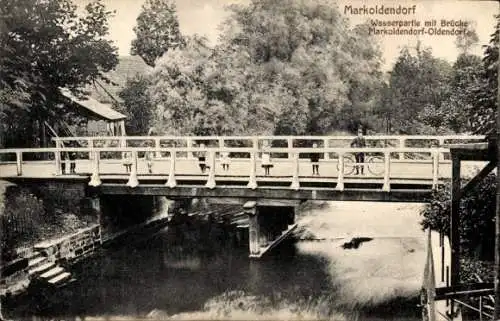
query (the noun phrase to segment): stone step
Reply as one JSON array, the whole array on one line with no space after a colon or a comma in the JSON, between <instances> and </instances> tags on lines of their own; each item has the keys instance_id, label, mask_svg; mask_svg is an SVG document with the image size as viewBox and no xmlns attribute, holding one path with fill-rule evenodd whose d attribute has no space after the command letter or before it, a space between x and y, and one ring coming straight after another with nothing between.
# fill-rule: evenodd
<instances>
[{"instance_id":1,"label":"stone step","mask_svg":"<svg viewBox=\"0 0 500 321\"><path fill-rule=\"evenodd\" d=\"M55 263L53 262L49 262L44 264L43 264L29 270L28 269L28 274L31 275L40 274L38 273L43 273L52 268L55 267Z\"/></svg>"},{"instance_id":2,"label":"stone step","mask_svg":"<svg viewBox=\"0 0 500 321\"><path fill-rule=\"evenodd\" d=\"M241 225L237 225L237 228L242 229L248 229L249 227L249 225L247 224L243 224Z\"/></svg>"},{"instance_id":3,"label":"stone step","mask_svg":"<svg viewBox=\"0 0 500 321\"><path fill-rule=\"evenodd\" d=\"M48 279L53 277L63 272L64 270L65 269L59 266L58 266L51 269L40 275L40 277L44 279Z\"/></svg>"},{"instance_id":4,"label":"stone step","mask_svg":"<svg viewBox=\"0 0 500 321\"><path fill-rule=\"evenodd\" d=\"M38 257L29 260L28 263L28 267L34 267L41 264L42 262L46 261L47 258L42 256L36 256Z\"/></svg>"},{"instance_id":5,"label":"stone step","mask_svg":"<svg viewBox=\"0 0 500 321\"><path fill-rule=\"evenodd\" d=\"M52 278L47 282L54 285L55 285L60 283L70 278L71 274L72 273L66 272L62 272L64 273L59 274L56 276Z\"/></svg>"}]
</instances>

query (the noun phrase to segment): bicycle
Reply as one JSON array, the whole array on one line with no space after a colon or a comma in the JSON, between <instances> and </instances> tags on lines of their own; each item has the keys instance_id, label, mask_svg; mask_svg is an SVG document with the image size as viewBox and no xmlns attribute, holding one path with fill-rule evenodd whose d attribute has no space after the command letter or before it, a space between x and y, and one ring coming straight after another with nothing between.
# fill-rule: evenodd
<instances>
[{"instance_id":1,"label":"bicycle","mask_svg":"<svg viewBox=\"0 0 500 321\"><path fill-rule=\"evenodd\" d=\"M376 176L380 175L384 173L385 167L384 163L385 161L383 156L377 155L365 155L365 161L364 165L368 172ZM357 164L353 155L344 155L344 175L349 175L353 174L356 168ZM339 172L339 162L337 165L337 169Z\"/></svg>"}]
</instances>

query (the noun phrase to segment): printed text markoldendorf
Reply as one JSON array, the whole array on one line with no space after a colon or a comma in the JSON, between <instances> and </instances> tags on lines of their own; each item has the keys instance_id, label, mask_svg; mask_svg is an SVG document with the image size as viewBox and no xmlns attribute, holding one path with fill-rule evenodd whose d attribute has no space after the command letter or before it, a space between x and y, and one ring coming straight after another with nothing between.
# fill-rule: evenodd
<instances>
[{"instance_id":1,"label":"printed text markoldendorf","mask_svg":"<svg viewBox=\"0 0 500 321\"><path fill-rule=\"evenodd\" d=\"M367 6L366 5L360 6L345 5L344 10L344 14L359 15L401 15L399 14L405 15L416 14L416 5L408 6L408 7L400 5L396 6L387 6L383 5Z\"/></svg>"}]
</instances>

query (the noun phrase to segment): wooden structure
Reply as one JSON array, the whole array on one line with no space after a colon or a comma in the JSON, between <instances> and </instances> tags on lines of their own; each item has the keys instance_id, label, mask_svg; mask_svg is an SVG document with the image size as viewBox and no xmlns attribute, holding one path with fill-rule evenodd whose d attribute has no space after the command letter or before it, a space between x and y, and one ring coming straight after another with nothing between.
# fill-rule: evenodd
<instances>
[{"instance_id":1,"label":"wooden structure","mask_svg":"<svg viewBox=\"0 0 500 321\"><path fill-rule=\"evenodd\" d=\"M104 104L90 97L77 97L70 92L69 90L61 88L60 91L62 96L64 97L68 104L76 107L78 113L87 119L87 133L91 136L126 136L125 123L126 116L114 110L110 104Z\"/></svg>"},{"instance_id":2,"label":"wooden structure","mask_svg":"<svg viewBox=\"0 0 500 321\"><path fill-rule=\"evenodd\" d=\"M108 193L130 193L146 195L162 195L174 197L188 196L217 198L222 197L236 199L241 202L246 198L262 198L300 200L308 199L327 200L401 201L424 201L436 187L451 177L451 161L447 159L450 152L448 148L428 147L369 147L361 148L339 147L296 147L304 137L270 137L275 140L283 140L290 145L283 147L262 147L260 142L268 137L214 137L216 145L205 147L189 147L190 142L208 138L134 137L121 137L72 137L56 139L57 148L23 149L0 149L0 153L15 156L16 162L0 162L0 177L11 181L28 180L71 180L100 187ZM61 156L65 152L76 153L76 172L70 176L62 175L60 170ZM272 155L274 167L271 174L267 176L263 173L260 156L264 150ZM53 154L53 161L39 162L23 161L23 155L31 153ZM319 160L321 176L312 176L310 156L311 152L325 155ZM363 164L349 163L348 156L363 151L367 157L377 161ZM210 162L208 172L200 172L197 159L192 155L204 152ZM230 170L223 170L218 156L224 153L232 154ZM131 171L126 172L121 157L122 153L131 154ZM247 140L249 147L226 147L231 140ZM354 174L353 166L366 166L368 170L363 176ZM346 139L342 137L314 137L315 140L324 140L329 143ZM161 147L145 147L144 141L155 141ZM75 141L82 147L62 147L68 142ZM461 136L464 141L476 140L477 137ZM145 160L145 152L155 155L151 160ZM163 147L167 141L173 147ZM153 171L148 171L149 162Z\"/></svg>"},{"instance_id":3,"label":"wooden structure","mask_svg":"<svg viewBox=\"0 0 500 321\"><path fill-rule=\"evenodd\" d=\"M462 284L460 278L460 242L459 227L461 223L459 213L461 198L497 167L497 159L498 150L496 138L490 138L488 141L470 144L457 144L449 146L451 155L452 167L452 185L450 231L449 245L450 249L449 262L449 269L445 269L444 248L440 259L442 276L446 273L445 286L435 287L434 263L436 257L432 253L431 241L429 240L428 257L424 279L426 310L424 314L424 320L434 321L439 320L455 320L460 319L460 311L459 306L466 307L480 313L480 321L485 316L491 316L491 311L486 312L483 310L482 297L488 297L493 300L494 290L494 284L481 282L469 284ZM462 161L482 161L487 163L479 173L462 187L461 180ZM480 301L478 309L460 300L466 297L479 297ZM437 311L436 301L446 300L446 304L440 307L447 311Z\"/></svg>"}]
</instances>

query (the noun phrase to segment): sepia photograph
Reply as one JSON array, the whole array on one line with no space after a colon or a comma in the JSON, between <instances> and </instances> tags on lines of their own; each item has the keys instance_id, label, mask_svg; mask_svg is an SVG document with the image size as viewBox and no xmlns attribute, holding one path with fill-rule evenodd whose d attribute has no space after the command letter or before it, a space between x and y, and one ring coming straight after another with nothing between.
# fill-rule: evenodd
<instances>
[{"instance_id":1,"label":"sepia photograph","mask_svg":"<svg viewBox=\"0 0 500 321\"><path fill-rule=\"evenodd\" d=\"M431 0L0 0L0 321L223 320L440 321L500 321L500 98L499 85L500 7L499 1Z\"/></svg>"}]
</instances>

